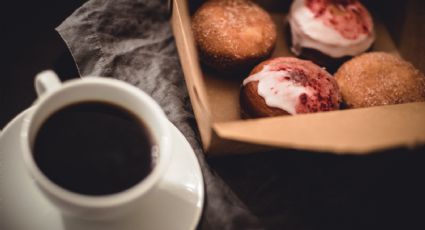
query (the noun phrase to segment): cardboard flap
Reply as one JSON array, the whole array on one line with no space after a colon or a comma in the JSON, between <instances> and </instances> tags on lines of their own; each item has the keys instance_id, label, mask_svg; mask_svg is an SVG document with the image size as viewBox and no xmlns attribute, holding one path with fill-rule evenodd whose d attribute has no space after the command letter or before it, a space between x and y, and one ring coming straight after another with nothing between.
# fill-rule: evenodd
<instances>
[{"instance_id":1,"label":"cardboard flap","mask_svg":"<svg viewBox=\"0 0 425 230\"><path fill-rule=\"evenodd\" d=\"M211 129L210 125L211 121L211 117L210 106L207 97L205 86L204 84L200 65L197 58L198 57L196 48L191 31L191 25L188 6L186 1L182 0L173 1L173 13L171 22L175 38L176 44L179 50L180 63L181 63L183 71L185 75L185 79L188 92L190 95L190 99L194 109L194 113L199 125L199 130L203 138L204 148L208 148L211 140Z\"/></svg>"},{"instance_id":2,"label":"cardboard flap","mask_svg":"<svg viewBox=\"0 0 425 230\"><path fill-rule=\"evenodd\" d=\"M407 147L425 144L425 102L397 105L376 107L351 110L347 114L347 110L343 111L327 112L322 113L249 120L228 122L215 123L213 128L218 136L225 139L272 146L277 147L292 148L330 152L345 154L364 154L369 152L388 148L401 147Z\"/></svg>"}]
</instances>

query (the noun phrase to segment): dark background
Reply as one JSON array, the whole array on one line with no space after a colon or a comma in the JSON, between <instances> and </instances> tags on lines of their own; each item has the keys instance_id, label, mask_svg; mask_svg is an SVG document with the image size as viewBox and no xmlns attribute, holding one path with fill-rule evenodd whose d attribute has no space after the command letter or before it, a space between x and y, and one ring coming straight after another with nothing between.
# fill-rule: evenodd
<instances>
[{"instance_id":1,"label":"dark background","mask_svg":"<svg viewBox=\"0 0 425 230\"><path fill-rule=\"evenodd\" d=\"M1 4L0 23L1 23L0 42L0 68L2 72L0 76L0 129L2 129L6 123L23 110L31 105L36 96L33 86L33 80L35 75L43 69L54 68L62 79L79 76L66 46L54 29L59 24L85 1L80 0L62 1L9 1Z\"/></svg>"},{"instance_id":2,"label":"dark background","mask_svg":"<svg viewBox=\"0 0 425 230\"><path fill-rule=\"evenodd\" d=\"M425 229L425 149L421 148L416 150L398 149L368 156L339 156L291 151L269 153L262 155L256 154L209 159L208 162L217 176L221 177L248 209L260 218L264 228L273 229L283 225L291 229ZM51 1L24 1L2 3L0 16L1 30L0 36L1 54L0 66L2 71L0 78L0 128L34 101L33 77L41 70L51 68L64 80L78 75L68 50L54 28L84 2L80 0L68 1ZM424 1L418 0L407 1L392 0L388 1L369 1L368 5L385 20L392 35L403 56L424 71L424 46L425 30L423 25L425 14ZM206 229L214 229L214 223L204 223L199 226Z\"/></svg>"}]
</instances>

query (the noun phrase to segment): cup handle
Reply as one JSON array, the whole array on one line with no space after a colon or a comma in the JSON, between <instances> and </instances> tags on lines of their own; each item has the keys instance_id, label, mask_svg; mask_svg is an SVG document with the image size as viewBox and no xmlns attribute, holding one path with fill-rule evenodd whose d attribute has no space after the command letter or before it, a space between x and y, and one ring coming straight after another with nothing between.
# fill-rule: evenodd
<instances>
[{"instance_id":1,"label":"cup handle","mask_svg":"<svg viewBox=\"0 0 425 230\"><path fill-rule=\"evenodd\" d=\"M36 75L34 83L37 95L39 97L44 94L55 90L61 87L61 82L59 78L54 71L50 70L46 70L41 72Z\"/></svg>"}]
</instances>

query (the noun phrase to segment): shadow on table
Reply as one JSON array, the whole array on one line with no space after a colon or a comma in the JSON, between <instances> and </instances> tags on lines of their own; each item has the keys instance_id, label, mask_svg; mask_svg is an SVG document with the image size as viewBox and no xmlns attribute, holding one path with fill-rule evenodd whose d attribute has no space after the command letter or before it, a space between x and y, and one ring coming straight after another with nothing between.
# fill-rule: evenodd
<instances>
[{"instance_id":1,"label":"shadow on table","mask_svg":"<svg viewBox=\"0 0 425 230\"><path fill-rule=\"evenodd\" d=\"M383 229L388 228L411 229L425 229L425 223L422 221L424 202L425 148L414 150L399 149L365 156L338 156L329 154L311 153L291 150L283 151L275 151L271 153L221 157L208 159L212 169L226 182L255 217L259 218L265 229Z\"/></svg>"}]
</instances>

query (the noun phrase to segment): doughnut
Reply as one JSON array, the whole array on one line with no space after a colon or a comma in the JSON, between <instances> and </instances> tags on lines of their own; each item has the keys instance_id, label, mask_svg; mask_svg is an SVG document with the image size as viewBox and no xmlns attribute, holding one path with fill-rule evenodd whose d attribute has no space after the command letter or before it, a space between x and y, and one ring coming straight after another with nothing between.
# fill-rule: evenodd
<instances>
[{"instance_id":1,"label":"doughnut","mask_svg":"<svg viewBox=\"0 0 425 230\"><path fill-rule=\"evenodd\" d=\"M240 101L243 117L257 118L260 117L269 117L283 115L291 115L335 110L339 109L341 98L338 86L334 78L325 70L312 62L291 57L279 57L262 62L253 69L249 75L243 82L240 94Z\"/></svg>"},{"instance_id":2,"label":"doughnut","mask_svg":"<svg viewBox=\"0 0 425 230\"><path fill-rule=\"evenodd\" d=\"M425 101L425 79L424 74L417 69L410 63L397 56L383 52L371 52L360 55L345 63L339 68L335 75L336 80L339 86L344 102L348 108L356 108L385 105L406 103L411 102Z\"/></svg>"},{"instance_id":3,"label":"doughnut","mask_svg":"<svg viewBox=\"0 0 425 230\"><path fill-rule=\"evenodd\" d=\"M333 71L336 70L338 66L352 57L360 54L368 50L374 41L375 37L373 20L367 9L357 0L295 0L291 6L288 18L288 23L291 34L291 51L299 57L311 60L320 66L324 66Z\"/></svg>"},{"instance_id":4,"label":"doughnut","mask_svg":"<svg viewBox=\"0 0 425 230\"><path fill-rule=\"evenodd\" d=\"M204 3L195 13L192 18L192 28L194 39L196 43L201 61L206 65L220 72L231 72L235 71L248 70L263 60L267 59L271 54L275 46L276 40L276 27L269 14L258 5L248 0L211 0Z\"/></svg>"}]
</instances>

